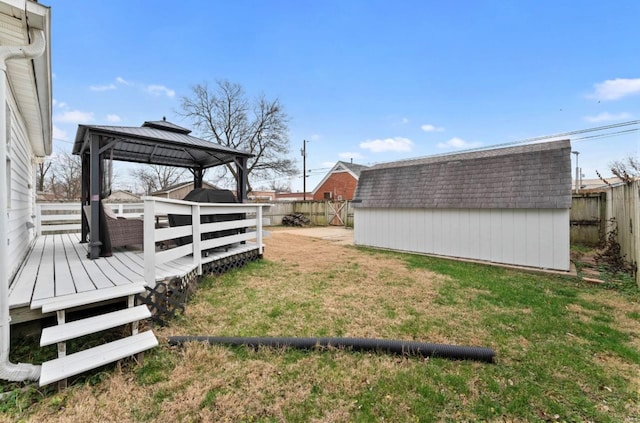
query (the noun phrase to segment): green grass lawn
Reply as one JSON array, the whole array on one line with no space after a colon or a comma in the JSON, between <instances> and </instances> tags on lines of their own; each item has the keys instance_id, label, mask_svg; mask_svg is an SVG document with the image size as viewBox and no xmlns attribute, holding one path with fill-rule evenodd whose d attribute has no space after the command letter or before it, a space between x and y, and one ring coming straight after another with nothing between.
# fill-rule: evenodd
<instances>
[{"instance_id":1,"label":"green grass lawn","mask_svg":"<svg viewBox=\"0 0 640 423\"><path fill-rule=\"evenodd\" d=\"M497 354L494 364L335 350L309 351L212 347L192 343L179 349L163 345L147 354L143 366L133 365L120 370L105 369L96 383L94 373L61 393L49 389L33 402L34 390L15 391L2 408L7 421L23 418L35 421L78 421L87 416L123 421L396 421L556 421L629 422L640 421L640 299L637 289L587 285L574 279L521 272L491 266L374 250L331 246L324 251L326 263L307 263L299 258L277 255L217 278L205 279L185 312L169 327L157 331L161 335L340 336L389 338L492 347ZM325 241L308 241L318 249ZM32 394L32 405L24 398Z\"/></svg>"}]
</instances>

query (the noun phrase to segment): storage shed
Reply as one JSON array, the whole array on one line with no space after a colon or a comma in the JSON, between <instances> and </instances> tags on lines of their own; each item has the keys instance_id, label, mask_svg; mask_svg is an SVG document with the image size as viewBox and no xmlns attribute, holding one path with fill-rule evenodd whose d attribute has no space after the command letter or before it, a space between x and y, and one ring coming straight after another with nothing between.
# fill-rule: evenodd
<instances>
[{"instance_id":1,"label":"storage shed","mask_svg":"<svg viewBox=\"0 0 640 423\"><path fill-rule=\"evenodd\" d=\"M358 245L532 267L568 271L570 267L569 215L571 204L571 148L569 140L563 140L454 154L381 164L362 170L354 201L355 215L354 242Z\"/></svg>"}]
</instances>

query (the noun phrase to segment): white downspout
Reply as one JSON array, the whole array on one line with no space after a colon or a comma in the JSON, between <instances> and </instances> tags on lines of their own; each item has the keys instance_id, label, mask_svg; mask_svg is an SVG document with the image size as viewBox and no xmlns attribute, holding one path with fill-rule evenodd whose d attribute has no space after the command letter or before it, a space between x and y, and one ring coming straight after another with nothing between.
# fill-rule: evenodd
<instances>
[{"instance_id":1,"label":"white downspout","mask_svg":"<svg viewBox=\"0 0 640 423\"><path fill-rule=\"evenodd\" d=\"M38 380L40 375L41 366L21 363L16 364L9 362L10 334L9 292L8 268L8 231L6 222L8 217L7 199L7 174L3 166L0 175L0 298L0 378L11 381ZM6 61L12 59L33 59L45 53L46 43L43 31L37 30L34 34L34 40L30 45L22 46L0 46L0 125L4 128L7 122L7 68ZM0 164L6 164L7 156L7 140L6 132L3 128L0 132Z\"/></svg>"}]
</instances>

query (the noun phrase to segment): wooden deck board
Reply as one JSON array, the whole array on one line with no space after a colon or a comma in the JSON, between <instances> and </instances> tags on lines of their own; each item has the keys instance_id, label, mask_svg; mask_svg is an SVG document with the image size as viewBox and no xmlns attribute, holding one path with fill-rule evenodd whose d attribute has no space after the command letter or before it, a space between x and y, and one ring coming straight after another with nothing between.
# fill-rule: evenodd
<instances>
[{"instance_id":1,"label":"wooden deck board","mask_svg":"<svg viewBox=\"0 0 640 423\"><path fill-rule=\"evenodd\" d=\"M55 295L58 296L73 294L77 292L71 272L62 235L54 235L53 239L55 244L54 255L54 265Z\"/></svg>"},{"instance_id":2,"label":"wooden deck board","mask_svg":"<svg viewBox=\"0 0 640 423\"><path fill-rule=\"evenodd\" d=\"M78 244L78 238L66 235L64 244L67 255L67 259L72 276L74 280L77 293L90 291L96 289L96 286L88 276L82 260L85 255L79 255L77 250L74 244Z\"/></svg>"},{"instance_id":3,"label":"wooden deck board","mask_svg":"<svg viewBox=\"0 0 640 423\"><path fill-rule=\"evenodd\" d=\"M22 268L11 287L9 296L10 300L10 307L20 307L29 305L33 294L34 285L38 272L43 253L45 242L45 237L39 237L36 241L32 250L27 258L26 263Z\"/></svg>"},{"instance_id":4,"label":"wooden deck board","mask_svg":"<svg viewBox=\"0 0 640 423\"><path fill-rule=\"evenodd\" d=\"M124 288L128 284L144 284L144 258L141 251L115 249L112 257L89 260L87 256L87 243L80 243L79 234L72 233L59 235L48 235L37 238L33 247L10 289L9 302L12 313L19 317L19 321L26 321L39 318L37 314L31 312L24 314L23 310L37 309L54 301L66 301L76 295L120 287ZM181 277L195 269L192 256L185 256L170 262L160 263L156 266L156 281L166 278ZM248 243L223 251L211 252L209 256L202 259L203 263L215 261L239 253L256 249L256 244Z\"/></svg>"},{"instance_id":5,"label":"wooden deck board","mask_svg":"<svg viewBox=\"0 0 640 423\"><path fill-rule=\"evenodd\" d=\"M40 299L54 297L55 295L55 288L54 283L51 283L54 276L54 248L55 250L54 238L48 238L45 241L43 253L36 279L32 298L37 300Z\"/></svg>"},{"instance_id":6,"label":"wooden deck board","mask_svg":"<svg viewBox=\"0 0 640 423\"><path fill-rule=\"evenodd\" d=\"M125 281L133 282L140 281L141 283L144 279L143 276L135 272L128 267L118 258L118 254L117 253L110 257L104 258L105 265L111 266L111 269L118 274L123 277Z\"/></svg>"},{"instance_id":7,"label":"wooden deck board","mask_svg":"<svg viewBox=\"0 0 640 423\"><path fill-rule=\"evenodd\" d=\"M137 260L127 251L122 250L117 252L117 258L125 265L134 272L142 276L144 275L144 266L143 262ZM135 256L135 254L132 255Z\"/></svg>"},{"instance_id":8,"label":"wooden deck board","mask_svg":"<svg viewBox=\"0 0 640 423\"><path fill-rule=\"evenodd\" d=\"M108 288L114 286L110 279L102 272L100 268L96 265L95 260L90 260L86 258L86 248L85 244L73 243L74 249L81 259L81 262L85 270L87 276L92 282L96 289L104 288Z\"/></svg>"}]
</instances>

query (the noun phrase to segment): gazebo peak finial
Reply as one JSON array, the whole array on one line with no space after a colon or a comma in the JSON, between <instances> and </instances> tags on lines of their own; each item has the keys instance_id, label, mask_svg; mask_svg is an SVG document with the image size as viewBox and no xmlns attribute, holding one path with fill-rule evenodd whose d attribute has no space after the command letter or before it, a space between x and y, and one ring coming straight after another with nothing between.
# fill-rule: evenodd
<instances>
[{"instance_id":1,"label":"gazebo peak finial","mask_svg":"<svg viewBox=\"0 0 640 423\"><path fill-rule=\"evenodd\" d=\"M148 127L162 130L166 131L179 133L187 135L192 131L172 123L166 120L166 116L163 116L161 121L147 121L143 123L142 127Z\"/></svg>"}]
</instances>

